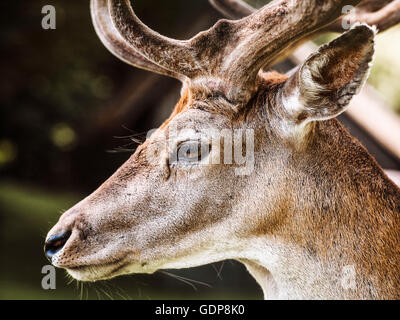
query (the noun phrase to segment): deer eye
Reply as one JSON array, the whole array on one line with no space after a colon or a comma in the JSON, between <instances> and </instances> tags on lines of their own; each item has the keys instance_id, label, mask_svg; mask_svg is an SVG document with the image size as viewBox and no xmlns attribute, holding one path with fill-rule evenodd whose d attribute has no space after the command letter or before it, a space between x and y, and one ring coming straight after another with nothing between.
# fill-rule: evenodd
<instances>
[{"instance_id":1,"label":"deer eye","mask_svg":"<svg viewBox=\"0 0 400 320\"><path fill-rule=\"evenodd\" d=\"M180 144L177 149L173 162L182 164L195 163L200 162L208 156L210 152L210 144L199 141L188 141Z\"/></svg>"}]
</instances>

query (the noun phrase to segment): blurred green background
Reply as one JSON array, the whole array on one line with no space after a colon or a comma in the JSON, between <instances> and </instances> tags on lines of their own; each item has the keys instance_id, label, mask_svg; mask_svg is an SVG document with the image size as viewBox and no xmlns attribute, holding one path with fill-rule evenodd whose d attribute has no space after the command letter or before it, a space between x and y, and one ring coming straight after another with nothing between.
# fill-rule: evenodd
<instances>
[{"instance_id":1,"label":"blurred green background","mask_svg":"<svg viewBox=\"0 0 400 320\"><path fill-rule=\"evenodd\" d=\"M57 270L57 290L46 291L41 288L41 268L48 263L43 254L43 243L48 230L58 219L61 213L89 194L111 175L131 154L136 146L127 136L134 135L142 139L148 130L158 126L168 116L179 96L179 85L176 81L135 69L119 61L104 48L93 29L90 17L89 1L47 0L14 1L1 1L0 12L2 24L0 35L2 46L0 100L0 218L0 299L215 299L262 299L261 291L242 265L231 261L189 270L160 272L150 276L137 275L124 277L111 281L84 285L70 280L63 271ZM178 38L186 38L212 25L221 16L204 0L138 0L133 2L137 14L148 25L166 35ZM397 76L400 71L400 28L397 27L379 36L377 58L370 81L395 110L400 113L400 96ZM57 12L57 30L45 30L41 29L42 7L48 4L55 5Z\"/></svg>"}]
</instances>

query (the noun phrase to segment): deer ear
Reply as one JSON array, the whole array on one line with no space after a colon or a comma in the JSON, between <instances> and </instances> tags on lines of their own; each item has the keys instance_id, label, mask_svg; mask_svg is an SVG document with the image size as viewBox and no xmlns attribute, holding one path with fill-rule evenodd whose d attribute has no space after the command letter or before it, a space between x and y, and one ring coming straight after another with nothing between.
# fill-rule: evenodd
<instances>
[{"instance_id":1,"label":"deer ear","mask_svg":"<svg viewBox=\"0 0 400 320\"><path fill-rule=\"evenodd\" d=\"M353 96L359 92L367 79L374 54L374 38L377 30L366 25L359 24L338 38L328 44L323 46L314 54L289 78L284 87L282 102L287 115L297 123L331 119L344 112Z\"/></svg>"}]
</instances>

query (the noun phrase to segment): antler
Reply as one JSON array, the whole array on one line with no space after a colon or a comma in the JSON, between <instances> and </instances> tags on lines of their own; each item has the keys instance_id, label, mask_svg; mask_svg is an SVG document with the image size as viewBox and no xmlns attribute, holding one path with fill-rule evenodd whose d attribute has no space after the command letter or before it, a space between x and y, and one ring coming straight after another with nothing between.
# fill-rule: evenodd
<instances>
[{"instance_id":1,"label":"antler","mask_svg":"<svg viewBox=\"0 0 400 320\"><path fill-rule=\"evenodd\" d=\"M305 37L335 20L340 16L342 7L346 4L354 5L358 4L361 0L343 0L306 1L284 0L279 1L274 1L247 17L236 22L240 26L238 34L241 40L239 45L229 54L224 62L224 71L229 71L229 77L231 81L239 81L241 85L254 83L254 79L257 75L260 69L266 65L270 65L276 58L280 54L297 42Z\"/></svg>"},{"instance_id":2,"label":"antler","mask_svg":"<svg viewBox=\"0 0 400 320\"><path fill-rule=\"evenodd\" d=\"M321 31L339 32L340 33L344 31L343 26L343 21L347 24L353 24L356 22L362 22L376 26L379 32L382 32L392 27L400 22L400 0L363 0L355 9L355 10L351 15L340 18L333 23L329 25ZM245 17L257 10L241 0L210 0L210 3L225 16L229 18L238 19Z\"/></svg>"},{"instance_id":3,"label":"antler","mask_svg":"<svg viewBox=\"0 0 400 320\"><path fill-rule=\"evenodd\" d=\"M174 78L183 81L182 75L166 69L150 61L132 48L128 42L124 40L112 23L108 8L107 0L91 0L91 13L93 22L96 32L103 43L109 50L113 54L120 59L125 62L136 67Z\"/></svg>"},{"instance_id":4,"label":"antler","mask_svg":"<svg viewBox=\"0 0 400 320\"><path fill-rule=\"evenodd\" d=\"M168 73L176 77L187 78L191 79L193 87L198 83L221 93L234 104L242 105L250 99L256 87L256 77L261 68L272 63L279 54L298 41L335 20L341 15L341 10L344 5L357 5L362 0L312 0L306 1L284 0L275 1L243 19L235 21L221 20L213 27L189 40L184 41L167 38L152 30L137 18L130 4L130 0L107 0L110 17L106 17L108 13L105 8L106 0L93 0L94 9L95 23L102 39L111 49L115 53L122 58L145 68L158 70L159 73ZM224 4L223 0L215 0L214 3ZM230 0L231 4L241 2ZM115 34L118 30L119 37Z\"/></svg>"}]
</instances>

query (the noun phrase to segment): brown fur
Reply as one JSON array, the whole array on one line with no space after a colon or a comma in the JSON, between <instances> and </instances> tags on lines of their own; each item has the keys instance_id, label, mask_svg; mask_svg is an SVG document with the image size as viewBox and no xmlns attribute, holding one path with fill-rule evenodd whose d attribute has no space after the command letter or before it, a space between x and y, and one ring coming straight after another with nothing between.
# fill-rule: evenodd
<instances>
[{"instance_id":1,"label":"brown fur","mask_svg":"<svg viewBox=\"0 0 400 320\"><path fill-rule=\"evenodd\" d=\"M357 278L363 281L358 286L354 296L384 297L388 299L400 299L400 190L386 175L366 149L342 127L336 119L325 122L316 122L305 139L306 148L293 155L293 165L283 171L279 186L281 196L277 197L272 215L261 216L243 232L259 236L273 236L287 243L292 243L306 250L313 256L328 264L332 261L340 261L342 267L356 264ZM275 103L275 96L280 87L273 84L257 101ZM380 292L364 292L370 284L378 288ZM270 106L272 110L277 106Z\"/></svg>"},{"instance_id":2,"label":"brown fur","mask_svg":"<svg viewBox=\"0 0 400 320\"><path fill-rule=\"evenodd\" d=\"M277 202L273 216L261 217L258 222L250 224L250 229L245 232L259 236L271 235L304 248L327 264L333 259L340 261L343 267L356 263L357 277L367 284L380 288L380 292L363 292L364 286L359 286L355 295L363 296L367 295L385 297L389 299L400 299L400 294L396 288L400 288L400 195L398 187L387 177L366 149L341 126L337 120L331 120L327 122L318 122L306 139L308 148L295 156L298 166L290 168L285 174L281 186L281 193L285 195ZM279 113L276 103L276 94L288 77L273 71L260 74L259 83L259 95L252 101L250 106L241 112L236 121L255 119L266 106L275 112ZM188 100L186 91L172 114L172 118L186 108ZM357 237L357 242L353 237L354 233ZM300 195L295 190L301 190ZM376 239L372 244L370 239Z\"/></svg>"}]
</instances>

